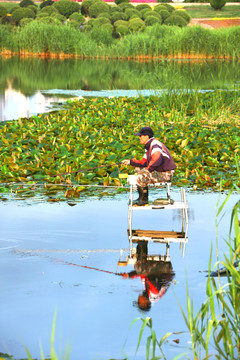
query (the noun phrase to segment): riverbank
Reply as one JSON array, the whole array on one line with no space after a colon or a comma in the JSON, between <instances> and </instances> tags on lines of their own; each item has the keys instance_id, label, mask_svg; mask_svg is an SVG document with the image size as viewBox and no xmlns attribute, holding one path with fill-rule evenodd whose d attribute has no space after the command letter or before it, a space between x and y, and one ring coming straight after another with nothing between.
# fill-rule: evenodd
<instances>
[{"instance_id":1,"label":"riverbank","mask_svg":"<svg viewBox=\"0 0 240 360\"><path fill-rule=\"evenodd\" d=\"M3 50L0 54L3 57L7 58L17 56L21 58L30 58L55 59L83 59L88 60L86 59L103 60L114 60L131 61L146 62L162 60L206 60L229 60L238 59L238 57L229 56L223 55L216 56L212 54L211 55L197 54L173 54L175 55L170 54L166 56L154 56L148 55L126 56L127 57L121 56L117 57L113 56L98 56L100 55L92 56L87 56L75 54L53 53L44 52L38 53L32 53L28 51L12 52L7 50ZM206 25L205 28L212 28Z\"/></svg>"},{"instance_id":2,"label":"riverbank","mask_svg":"<svg viewBox=\"0 0 240 360\"><path fill-rule=\"evenodd\" d=\"M173 59L239 59L240 51L240 44L238 40L240 33L240 27L233 27L217 29L204 29L198 26L191 26L182 28L159 25L146 28L144 32L137 33L128 35L121 39L110 39L108 43L104 43L106 39L102 37L98 40L93 39L89 34L79 32L77 29L66 26L41 23L35 21L13 32L7 27L0 27L0 35L1 43L0 47L2 56L18 55L27 57L34 56L48 58L66 58L121 59L147 61L164 58Z\"/></svg>"}]
</instances>

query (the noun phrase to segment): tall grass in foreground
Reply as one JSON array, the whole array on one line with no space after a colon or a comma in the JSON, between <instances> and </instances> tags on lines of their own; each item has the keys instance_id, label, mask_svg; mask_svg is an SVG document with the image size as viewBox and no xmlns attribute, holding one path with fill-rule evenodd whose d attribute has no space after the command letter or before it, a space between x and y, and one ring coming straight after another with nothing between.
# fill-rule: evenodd
<instances>
[{"instance_id":1,"label":"tall grass in foreground","mask_svg":"<svg viewBox=\"0 0 240 360\"><path fill-rule=\"evenodd\" d=\"M26 51L36 53L47 52L59 54L61 53L89 57L103 56L104 57L116 58L144 56L161 57L178 57L183 54L186 57L194 56L207 57L231 57L238 60L240 53L240 27L234 27L210 30L198 26L181 28L159 25L148 27L145 31L126 36L122 39L117 39L107 42L105 34L99 35L97 40L93 39L90 34L85 33L66 25L59 25L45 24L34 21L24 27L13 28L4 25L0 25L0 51L7 50L15 52Z\"/></svg>"},{"instance_id":2,"label":"tall grass in foreground","mask_svg":"<svg viewBox=\"0 0 240 360\"><path fill-rule=\"evenodd\" d=\"M216 281L211 275L212 251L209 260L209 270L206 285L206 292L207 298L199 310L195 314L193 306L193 302L190 298L189 290L187 285L187 313L185 313L180 303L179 305L186 324L191 336L191 351L195 360L207 359L211 357L218 359L235 360L240 358L240 336L239 332L240 326L240 274L239 269L240 247L240 223L239 219L240 209L240 200L235 205L232 210L228 240L226 242L230 253L224 255L224 260L218 260L212 269L217 269L218 275ZM141 319L143 323L141 329L137 346L138 350L142 334L147 325L150 329L150 334L147 339L146 348L146 359L166 359L162 349L163 341L172 334L170 333L166 334L159 342L152 327L152 322L151 318ZM216 212L216 223L224 214L224 208L233 191L237 191L240 195L240 187L234 182L232 189L222 204L217 203ZM220 266L226 268L226 277L222 278L219 271ZM161 356L156 357L156 348L160 348ZM186 357L186 352L174 358ZM240 179L240 171L237 160L238 175Z\"/></svg>"},{"instance_id":3,"label":"tall grass in foreground","mask_svg":"<svg viewBox=\"0 0 240 360\"><path fill-rule=\"evenodd\" d=\"M50 342L50 358L52 360L59 360L59 356L57 354L55 350L54 343L55 339L56 325L57 312L55 311L53 320L52 327ZM65 360L69 360L71 351L71 346L66 346L64 350L64 352L60 358ZM46 358L43 351L42 345L40 343L40 348L41 360L45 360L49 357ZM33 360L32 356L28 348L25 345L25 350L27 354L28 360Z\"/></svg>"}]
</instances>

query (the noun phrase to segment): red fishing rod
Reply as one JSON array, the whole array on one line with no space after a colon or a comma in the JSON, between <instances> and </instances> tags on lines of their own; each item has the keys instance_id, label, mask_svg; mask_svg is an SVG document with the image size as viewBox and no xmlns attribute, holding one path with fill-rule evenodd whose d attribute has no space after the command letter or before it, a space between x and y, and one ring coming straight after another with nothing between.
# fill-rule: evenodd
<instances>
[{"instance_id":1,"label":"red fishing rod","mask_svg":"<svg viewBox=\"0 0 240 360\"><path fill-rule=\"evenodd\" d=\"M57 259L56 261L60 262L66 265L70 265L74 266L88 269L106 273L111 274L123 276L125 274L109 271L105 270L96 268L95 267L91 267L84 265L82 265L66 261L61 259Z\"/></svg>"}]
</instances>

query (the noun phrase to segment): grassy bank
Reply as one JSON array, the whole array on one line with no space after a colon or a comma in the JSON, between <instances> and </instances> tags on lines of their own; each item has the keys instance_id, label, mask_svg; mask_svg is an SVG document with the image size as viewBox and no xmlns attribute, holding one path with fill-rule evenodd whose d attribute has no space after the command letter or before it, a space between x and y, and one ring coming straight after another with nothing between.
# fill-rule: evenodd
<instances>
[{"instance_id":1,"label":"grassy bank","mask_svg":"<svg viewBox=\"0 0 240 360\"><path fill-rule=\"evenodd\" d=\"M208 4L204 5L202 5L186 6L184 7L192 18L233 18L240 17L240 6L238 5L229 5L225 6L220 10L217 11Z\"/></svg>"},{"instance_id":2,"label":"grassy bank","mask_svg":"<svg viewBox=\"0 0 240 360\"><path fill-rule=\"evenodd\" d=\"M30 56L34 54L38 56L62 57L66 56L91 58L98 57L120 59L136 58L141 59L160 58L164 57L169 58L231 58L238 59L240 54L240 27L235 27L224 29L209 30L198 27L186 27L182 28L157 25L146 28L145 32L128 35L121 39L109 39L104 31L100 31L93 37L85 33L80 32L76 29L60 25L53 25L36 22L33 22L22 28L10 28L6 26L0 26L0 49L1 53L6 55L15 54L26 56Z\"/></svg>"},{"instance_id":3,"label":"grassy bank","mask_svg":"<svg viewBox=\"0 0 240 360\"><path fill-rule=\"evenodd\" d=\"M120 162L125 158L130 158L134 156L141 158L143 150L138 140L133 134L141 127L147 124L153 128L156 137L162 140L169 148L178 166L173 183L179 186L183 185L196 189L208 188L217 189L222 178L223 187L230 187L236 175L236 168L235 157L239 155L240 134L239 119L239 92L218 92L203 94L170 94L160 97L139 98L87 99L73 102L69 105L69 109L59 112L0 124L0 134L1 166L0 179L1 183L7 183L20 182L24 184L44 183L53 184L77 184L88 185L92 184L113 185L120 185L117 167L111 165ZM134 168L120 167L122 172L133 173ZM1 192L9 191L9 186L2 185ZM70 195L79 196L81 190ZM74 172L64 176L58 175L67 172Z\"/></svg>"}]
</instances>

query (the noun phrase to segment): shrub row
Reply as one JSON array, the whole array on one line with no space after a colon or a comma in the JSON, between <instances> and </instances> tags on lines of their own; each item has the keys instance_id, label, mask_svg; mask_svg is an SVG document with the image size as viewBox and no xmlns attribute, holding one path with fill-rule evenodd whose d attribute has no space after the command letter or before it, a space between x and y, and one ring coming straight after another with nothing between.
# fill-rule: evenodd
<instances>
[{"instance_id":1,"label":"shrub row","mask_svg":"<svg viewBox=\"0 0 240 360\"><path fill-rule=\"evenodd\" d=\"M13 8L11 16L7 16L7 11L2 5L0 8L0 17L1 23L5 24L9 22L16 25L25 26L34 19L40 22L59 24L66 24L78 28L82 28L82 24L84 24L83 30L87 32L93 32L93 37L97 32L96 28L100 28L106 33L110 33L106 36L122 37L129 33L135 33L140 31L144 31L146 27L158 24L174 25L182 27L186 25L190 20L190 16L183 10L176 10L169 4L155 5L154 10L147 4L140 4L135 7L131 4L127 2L121 2L117 5L110 6L102 0L84 0L82 4L68 0L60 0L56 2L52 0L45 0L41 3L39 12L32 0L22 0L19 5Z\"/></svg>"},{"instance_id":2,"label":"shrub row","mask_svg":"<svg viewBox=\"0 0 240 360\"><path fill-rule=\"evenodd\" d=\"M84 0L82 4L82 12L85 16L89 16L91 18L84 27L84 31L92 33L93 38L95 38L95 34L97 34L97 30L104 29L104 33L109 32L115 37L123 37L130 33L143 32L146 27L155 25L156 24L160 24L173 25L181 27L185 26L190 22L191 18L187 12L183 10L175 10L175 8L169 4L155 5L154 10L147 4L140 4L136 6L126 2L121 2L116 6L109 6L101 0ZM99 33L96 37L100 37Z\"/></svg>"}]
</instances>

